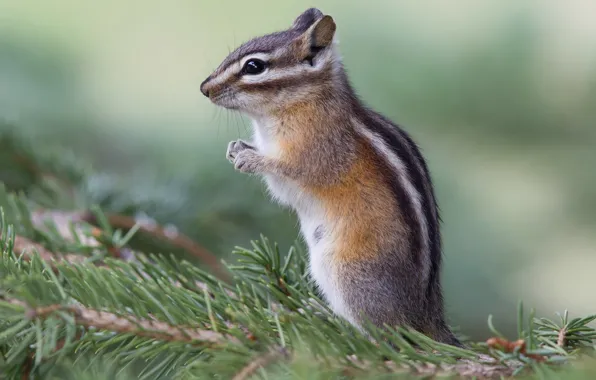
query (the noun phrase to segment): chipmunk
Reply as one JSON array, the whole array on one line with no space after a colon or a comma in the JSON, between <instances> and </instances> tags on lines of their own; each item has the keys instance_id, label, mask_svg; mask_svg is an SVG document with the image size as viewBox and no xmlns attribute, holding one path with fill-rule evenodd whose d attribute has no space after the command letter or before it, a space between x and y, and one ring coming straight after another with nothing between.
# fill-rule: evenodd
<instances>
[{"instance_id":1,"label":"chipmunk","mask_svg":"<svg viewBox=\"0 0 596 380\"><path fill-rule=\"evenodd\" d=\"M289 29L250 40L234 50L200 86L200 91L216 105L242 112L253 120L254 142L238 140L229 143L226 156L238 171L263 176L273 198L294 210L299 218L301 231L308 247L310 274L334 312L362 330L365 320L379 327L407 325L440 342L461 346L445 322L440 278L441 254L440 219L430 175L425 160L409 135L390 120L368 108L357 97L343 68L336 41L336 25L332 17L312 7L297 17Z\"/></svg>"}]
</instances>

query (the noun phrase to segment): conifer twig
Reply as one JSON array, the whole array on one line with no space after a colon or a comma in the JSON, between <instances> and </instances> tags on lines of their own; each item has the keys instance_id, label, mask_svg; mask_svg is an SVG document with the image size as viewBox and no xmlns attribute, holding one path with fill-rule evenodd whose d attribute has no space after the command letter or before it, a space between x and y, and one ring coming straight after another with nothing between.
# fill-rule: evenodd
<instances>
[{"instance_id":1,"label":"conifer twig","mask_svg":"<svg viewBox=\"0 0 596 380\"><path fill-rule=\"evenodd\" d=\"M266 353L255 360L251 362L241 369L233 378L233 380L245 380L249 378L254 374L261 368L266 367L275 361L282 358L286 358L290 355L285 348L281 347L275 347L270 350Z\"/></svg>"},{"instance_id":2,"label":"conifer twig","mask_svg":"<svg viewBox=\"0 0 596 380\"><path fill-rule=\"evenodd\" d=\"M32 241L22 236L15 235L13 245L13 251L17 254L24 254L26 259L30 258L33 251L38 252L40 258L47 262L60 261L67 261L73 263L81 263L87 258L82 255L66 253L67 254L53 253L40 244Z\"/></svg>"},{"instance_id":3,"label":"conifer twig","mask_svg":"<svg viewBox=\"0 0 596 380\"><path fill-rule=\"evenodd\" d=\"M31 352L26 358L23 364L23 369L21 375L21 380L29 380L31 377L31 371L33 370L35 362L35 352ZM67 341L66 339L60 339L56 344L51 353L55 353L64 348ZM83 335L82 331L77 331L74 340L79 340Z\"/></svg>"},{"instance_id":4,"label":"conifer twig","mask_svg":"<svg viewBox=\"0 0 596 380\"><path fill-rule=\"evenodd\" d=\"M557 339L557 346L564 348L566 341L567 328L564 326L562 326L559 332Z\"/></svg>"},{"instance_id":5,"label":"conifer twig","mask_svg":"<svg viewBox=\"0 0 596 380\"><path fill-rule=\"evenodd\" d=\"M10 298L7 302L24 307L26 317L30 319L39 318L46 318L58 311L66 311L72 313L76 324L84 327L101 329L121 333L125 333L163 341L195 343L222 344L230 343L239 344L238 339L232 336L188 326L174 326L165 322L154 320L142 319L133 315L124 316L109 312L89 308L79 305L67 305L55 304L38 307L31 307L22 301Z\"/></svg>"},{"instance_id":6,"label":"conifer twig","mask_svg":"<svg viewBox=\"0 0 596 380\"><path fill-rule=\"evenodd\" d=\"M173 245L184 250L200 260L210 267L215 275L222 280L230 282L230 274L219 261L216 256L184 234L177 232L174 234L167 232L166 228L162 226L154 224L141 224L139 229L159 239L165 240L169 242ZM66 239L72 241L74 238L68 224L74 222L84 222L94 224L98 222L97 217L91 212L67 212L59 210L42 210L35 211L31 215L33 224L38 228L43 229L45 228L43 221L48 218L52 220L58 229L58 232ZM94 230L91 237L85 235L80 230L74 229L77 234L77 239L85 241L86 244L94 246L104 243L110 255L116 258L125 258L126 255L118 247L110 246L107 241L107 239L103 239L103 231L99 230ZM107 213L105 215L108 223L114 227L129 230L133 228L137 225L137 221L133 218L128 216L119 214Z\"/></svg>"},{"instance_id":7,"label":"conifer twig","mask_svg":"<svg viewBox=\"0 0 596 380\"><path fill-rule=\"evenodd\" d=\"M102 244L97 239L97 232L93 231L91 235L86 234L80 223L82 220L79 212L66 211L60 210L52 210L40 209L30 213L32 225L37 229L48 233L49 231L46 222L51 222L53 228L55 226L55 231L65 240L69 242L79 242L87 246L96 247Z\"/></svg>"},{"instance_id":8,"label":"conifer twig","mask_svg":"<svg viewBox=\"0 0 596 380\"><path fill-rule=\"evenodd\" d=\"M32 358L30 357L32 356L28 356L25 360L23 364L23 367L21 371L21 379L24 380L29 380L31 376L31 372L33 368L34 363Z\"/></svg>"},{"instance_id":9,"label":"conifer twig","mask_svg":"<svg viewBox=\"0 0 596 380\"><path fill-rule=\"evenodd\" d=\"M187 236L178 232L175 235L168 233L164 227L159 225L141 225L140 230L160 239L168 241L173 245L184 250L200 260L210 267L216 276L223 280L230 281L230 275L214 254L209 251L195 242ZM107 213L106 217L110 225L117 228L132 229L138 222L132 217L119 214ZM81 213L81 219L89 223L97 223L96 216L90 212Z\"/></svg>"},{"instance_id":10,"label":"conifer twig","mask_svg":"<svg viewBox=\"0 0 596 380\"><path fill-rule=\"evenodd\" d=\"M526 349L526 342L522 339L512 342L506 339L498 337L493 337L486 341L487 345L491 348L497 348L502 350L507 353L511 353L517 351L527 357L539 362L545 361L545 357L535 354L528 353Z\"/></svg>"}]
</instances>

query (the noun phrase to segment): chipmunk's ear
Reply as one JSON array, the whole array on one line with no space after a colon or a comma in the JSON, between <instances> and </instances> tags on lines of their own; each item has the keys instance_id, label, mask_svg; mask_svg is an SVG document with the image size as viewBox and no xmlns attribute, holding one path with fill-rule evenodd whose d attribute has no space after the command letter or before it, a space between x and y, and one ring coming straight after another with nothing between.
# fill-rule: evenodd
<instances>
[{"instance_id":1,"label":"chipmunk's ear","mask_svg":"<svg viewBox=\"0 0 596 380\"><path fill-rule=\"evenodd\" d=\"M328 15L325 15L312 26L309 29L310 34L311 48L318 50L325 48L331 44L336 30L336 25L332 17Z\"/></svg>"},{"instance_id":2,"label":"chipmunk's ear","mask_svg":"<svg viewBox=\"0 0 596 380\"><path fill-rule=\"evenodd\" d=\"M292 29L293 29L301 33L305 32L309 28L318 20L323 17L323 13L319 10L315 8L309 8L297 17L292 25Z\"/></svg>"},{"instance_id":3,"label":"chipmunk's ear","mask_svg":"<svg viewBox=\"0 0 596 380\"><path fill-rule=\"evenodd\" d=\"M297 41L300 58L307 62L312 66L317 55L320 52L331 44L336 30L336 25L331 16L325 15L316 8L311 8L300 15L295 21L293 26L293 30L297 31L301 34Z\"/></svg>"}]
</instances>

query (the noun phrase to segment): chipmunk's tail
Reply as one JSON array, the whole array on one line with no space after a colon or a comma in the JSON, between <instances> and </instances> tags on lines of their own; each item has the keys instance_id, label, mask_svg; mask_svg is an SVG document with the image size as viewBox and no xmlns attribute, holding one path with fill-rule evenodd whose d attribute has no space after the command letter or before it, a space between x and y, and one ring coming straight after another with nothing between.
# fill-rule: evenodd
<instances>
[{"instance_id":1,"label":"chipmunk's tail","mask_svg":"<svg viewBox=\"0 0 596 380\"><path fill-rule=\"evenodd\" d=\"M465 348L465 346L458 337L454 334L450 328L444 321L445 320L440 320L434 330L433 333L429 334L435 340L441 343L448 344L457 347L461 348Z\"/></svg>"},{"instance_id":2,"label":"chipmunk's tail","mask_svg":"<svg viewBox=\"0 0 596 380\"><path fill-rule=\"evenodd\" d=\"M465 345L457 338L453 332L449 331L449 333L442 339L439 341L442 343L448 344L457 347L461 348L465 348Z\"/></svg>"}]
</instances>

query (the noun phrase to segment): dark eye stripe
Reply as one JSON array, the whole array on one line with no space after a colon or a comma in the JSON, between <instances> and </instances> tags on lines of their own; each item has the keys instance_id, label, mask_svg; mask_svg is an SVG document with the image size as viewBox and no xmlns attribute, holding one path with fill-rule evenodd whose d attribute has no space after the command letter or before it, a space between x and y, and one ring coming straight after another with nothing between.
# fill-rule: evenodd
<instances>
[{"instance_id":1,"label":"dark eye stripe","mask_svg":"<svg viewBox=\"0 0 596 380\"><path fill-rule=\"evenodd\" d=\"M240 90L246 92L276 91L279 90L310 86L309 83L313 83L313 81L317 83L322 83L330 78L330 74L327 70L322 72L315 72L289 76L266 80L256 83L240 83L237 85Z\"/></svg>"}]
</instances>

